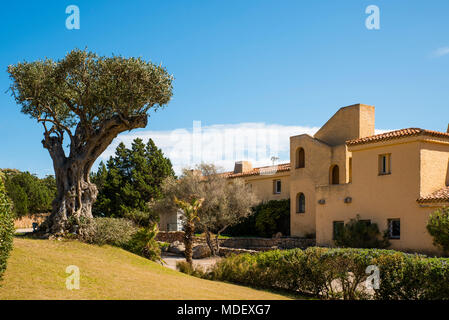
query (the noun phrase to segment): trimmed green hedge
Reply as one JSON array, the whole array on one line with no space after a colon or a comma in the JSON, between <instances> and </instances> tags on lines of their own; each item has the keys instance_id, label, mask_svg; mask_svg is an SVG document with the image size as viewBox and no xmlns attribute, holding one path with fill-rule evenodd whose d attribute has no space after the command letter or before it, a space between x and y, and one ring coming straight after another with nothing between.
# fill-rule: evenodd
<instances>
[{"instance_id":1,"label":"trimmed green hedge","mask_svg":"<svg viewBox=\"0 0 449 320\"><path fill-rule=\"evenodd\" d=\"M217 263L205 277L211 279L231 282L260 288L275 289L283 289L297 293L306 294L325 299L371 299L392 300L415 299L429 300L438 299L449 299L449 258L430 258L420 255L413 255L395 251L378 249L324 248L314 247L309 249L276 250L259 253L254 255L244 254L232 256ZM380 273L380 284L377 290L368 290L365 285L368 275L365 271L369 265L378 266Z\"/></svg>"},{"instance_id":2,"label":"trimmed green hedge","mask_svg":"<svg viewBox=\"0 0 449 320\"><path fill-rule=\"evenodd\" d=\"M14 230L13 217L11 205L6 193L2 178L0 176L0 281L2 278L3 274L6 269L7 265L7 260L12 249L13 245L13 238Z\"/></svg>"}]
</instances>

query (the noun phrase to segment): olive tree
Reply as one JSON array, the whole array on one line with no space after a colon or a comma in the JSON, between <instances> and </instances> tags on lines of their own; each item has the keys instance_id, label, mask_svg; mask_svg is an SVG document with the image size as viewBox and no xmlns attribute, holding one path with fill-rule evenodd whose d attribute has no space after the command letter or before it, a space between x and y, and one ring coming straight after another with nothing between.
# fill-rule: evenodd
<instances>
[{"instance_id":1,"label":"olive tree","mask_svg":"<svg viewBox=\"0 0 449 320\"><path fill-rule=\"evenodd\" d=\"M93 164L119 133L129 130L146 127L150 110L154 110L167 104L171 99L173 78L162 66L158 66L139 58L127 58L119 56L105 57L77 49L70 52L62 59L58 61L47 59L31 62L22 62L9 66L8 70L12 82L10 89L17 103L22 107L21 112L30 116L43 126L44 131L42 143L52 158L57 187L57 196L53 203L52 213L46 221L46 230L54 234L69 231L72 227L85 225L84 221L92 219L92 207L98 192L95 184L91 183L89 175Z\"/></svg>"},{"instance_id":2,"label":"olive tree","mask_svg":"<svg viewBox=\"0 0 449 320\"><path fill-rule=\"evenodd\" d=\"M192 198L204 199L201 207L198 212L198 220L197 224L205 233L207 243L213 255L218 254L219 246L218 240L221 233L225 231L228 227L236 224L251 214L252 214L252 207L258 203L258 199L254 193L245 183L243 179L227 179L224 175L220 174L218 169L213 164L201 164L194 170L190 170L184 169L181 177L177 180L171 177L165 179L162 185L162 189L164 194L164 199L154 205L154 209L159 213L168 212L174 212L177 208L174 202L174 197L187 201ZM211 239L212 232L216 232L215 239Z\"/></svg>"}]
</instances>

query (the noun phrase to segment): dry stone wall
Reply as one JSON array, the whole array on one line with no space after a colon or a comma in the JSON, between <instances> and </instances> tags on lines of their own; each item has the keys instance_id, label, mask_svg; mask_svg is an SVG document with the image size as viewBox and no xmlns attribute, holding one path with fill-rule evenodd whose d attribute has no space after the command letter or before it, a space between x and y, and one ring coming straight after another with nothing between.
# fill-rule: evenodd
<instances>
[{"instance_id":1,"label":"dry stone wall","mask_svg":"<svg viewBox=\"0 0 449 320\"><path fill-rule=\"evenodd\" d=\"M315 239L308 239L292 237L283 237L279 238L239 238L219 239L220 245L222 247L240 249L263 251L277 249L308 248L306 247L315 246ZM183 242L184 232L182 231L169 231L171 232L160 231L156 237L157 241L167 242L172 243L176 241ZM200 237L195 237L193 242L197 245L206 243L204 238Z\"/></svg>"}]
</instances>

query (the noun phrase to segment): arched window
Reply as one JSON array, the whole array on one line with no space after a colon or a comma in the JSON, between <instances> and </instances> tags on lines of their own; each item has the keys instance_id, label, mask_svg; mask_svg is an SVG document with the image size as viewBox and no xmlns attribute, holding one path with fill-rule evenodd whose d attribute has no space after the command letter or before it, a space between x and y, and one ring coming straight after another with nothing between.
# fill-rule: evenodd
<instances>
[{"instance_id":1,"label":"arched window","mask_svg":"<svg viewBox=\"0 0 449 320\"><path fill-rule=\"evenodd\" d=\"M330 183L333 184L339 184L339 169L338 165L335 165L331 167L330 174Z\"/></svg>"},{"instance_id":2,"label":"arched window","mask_svg":"<svg viewBox=\"0 0 449 320\"><path fill-rule=\"evenodd\" d=\"M297 198L297 213L305 213L305 197L303 193L298 193Z\"/></svg>"},{"instance_id":3,"label":"arched window","mask_svg":"<svg viewBox=\"0 0 449 320\"><path fill-rule=\"evenodd\" d=\"M305 153L303 148L298 148L296 152L296 168L304 168L305 166Z\"/></svg>"}]
</instances>

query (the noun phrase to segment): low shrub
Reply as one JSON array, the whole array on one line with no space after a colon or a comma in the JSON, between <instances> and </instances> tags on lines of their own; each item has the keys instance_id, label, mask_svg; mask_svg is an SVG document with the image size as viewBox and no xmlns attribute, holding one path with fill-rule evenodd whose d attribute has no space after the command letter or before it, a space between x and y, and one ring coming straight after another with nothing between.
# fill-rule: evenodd
<instances>
[{"instance_id":1,"label":"low shrub","mask_svg":"<svg viewBox=\"0 0 449 320\"><path fill-rule=\"evenodd\" d=\"M155 261L161 259L161 246L155 239L158 232L157 224L153 224L152 226L144 228L139 229L126 244L124 248L129 251L142 256L148 259Z\"/></svg>"},{"instance_id":2,"label":"low shrub","mask_svg":"<svg viewBox=\"0 0 449 320\"><path fill-rule=\"evenodd\" d=\"M13 239L14 229L12 207L11 203L6 193L2 178L0 176L0 282L7 265L7 260L12 249L13 245Z\"/></svg>"},{"instance_id":3,"label":"low shrub","mask_svg":"<svg viewBox=\"0 0 449 320\"><path fill-rule=\"evenodd\" d=\"M162 252L167 252L171 244L172 243L167 242L157 241L158 244Z\"/></svg>"},{"instance_id":4,"label":"low shrub","mask_svg":"<svg viewBox=\"0 0 449 320\"><path fill-rule=\"evenodd\" d=\"M177 261L176 266L177 270L183 273L193 276L201 278L208 278L207 274L201 267L197 267L193 266L187 262L185 261Z\"/></svg>"},{"instance_id":5,"label":"low shrub","mask_svg":"<svg viewBox=\"0 0 449 320\"><path fill-rule=\"evenodd\" d=\"M446 208L439 209L430 215L427 225L427 229L430 235L433 237L435 245L443 249L443 250L447 255L449 252L449 207L444 207Z\"/></svg>"},{"instance_id":6,"label":"low shrub","mask_svg":"<svg viewBox=\"0 0 449 320\"><path fill-rule=\"evenodd\" d=\"M247 254L235 255L218 262L207 275L201 276L211 279L225 281L261 288L286 290L296 293L306 294L325 299L347 299L351 300L360 299L449 299L449 259L443 258L430 258L420 255L413 255L390 250L374 249L328 248L313 247L305 250L298 249L269 251L253 255ZM380 289L367 288L365 283L369 275L366 271L368 266L376 266L379 270Z\"/></svg>"},{"instance_id":7,"label":"low shrub","mask_svg":"<svg viewBox=\"0 0 449 320\"><path fill-rule=\"evenodd\" d=\"M377 225L377 224L361 220L359 215L354 219L352 219L339 230L336 230L335 239L335 245L340 247L355 248L386 248L390 245L386 233L382 236Z\"/></svg>"},{"instance_id":8,"label":"low shrub","mask_svg":"<svg viewBox=\"0 0 449 320\"><path fill-rule=\"evenodd\" d=\"M90 230L82 235L79 235L79 239L84 242L100 245L104 245L106 244L121 247L125 246L132 238L134 234L138 231L138 229L133 222L127 219L119 218L95 218L89 222L90 228L83 228Z\"/></svg>"},{"instance_id":9,"label":"low shrub","mask_svg":"<svg viewBox=\"0 0 449 320\"><path fill-rule=\"evenodd\" d=\"M96 218L80 222L83 227L84 233L75 235L68 234L66 238L76 238L81 241L92 244L102 245L106 244L116 246L154 261L160 260L161 250L167 244L159 244L155 239L158 232L157 223L147 227L139 228L133 221L123 218Z\"/></svg>"}]
</instances>

